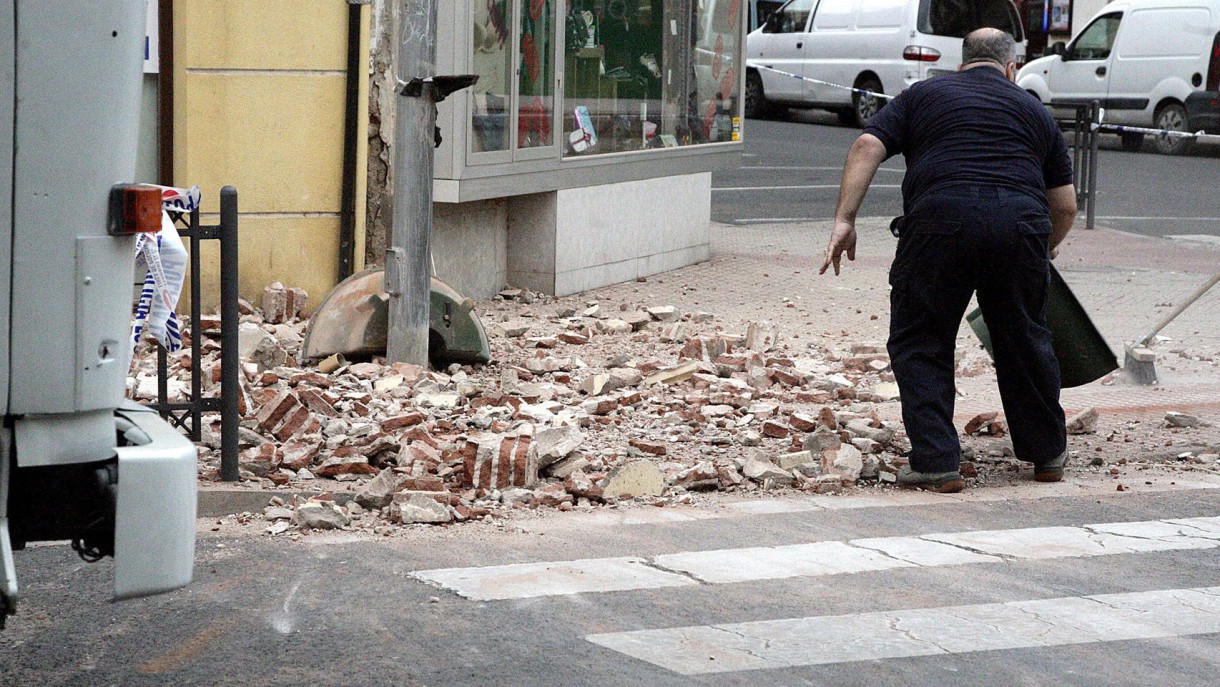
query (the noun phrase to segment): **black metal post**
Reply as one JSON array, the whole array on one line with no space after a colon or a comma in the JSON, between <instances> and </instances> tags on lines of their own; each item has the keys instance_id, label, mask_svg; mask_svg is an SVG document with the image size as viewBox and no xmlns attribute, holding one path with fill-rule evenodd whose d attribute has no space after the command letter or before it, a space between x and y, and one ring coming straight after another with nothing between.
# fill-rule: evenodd
<instances>
[{"instance_id":1,"label":"black metal post","mask_svg":"<svg viewBox=\"0 0 1220 687\"><path fill-rule=\"evenodd\" d=\"M353 274L356 224L355 210L356 202L356 170L358 123L360 70L361 58L360 49L361 17L362 13L361 0L348 0L346 87L341 193L339 258L339 281Z\"/></svg>"},{"instance_id":2,"label":"black metal post","mask_svg":"<svg viewBox=\"0 0 1220 687\"><path fill-rule=\"evenodd\" d=\"M1083 202L1083 186L1080 175L1082 161L1083 157L1082 152L1083 148L1085 127L1084 118L1084 110L1080 107L1076 107L1075 112L1075 119L1073 131L1073 183L1077 191L1077 203Z\"/></svg>"},{"instance_id":3,"label":"black metal post","mask_svg":"<svg viewBox=\"0 0 1220 687\"><path fill-rule=\"evenodd\" d=\"M239 382L238 330L239 326L238 293L238 198L236 189L226 185L221 191L220 211L221 315L221 365L222 375L221 402L221 480L226 481L235 481L239 478L238 453L239 398L241 393ZM196 368L193 378L199 378L199 372ZM192 331L193 341L199 337Z\"/></svg>"},{"instance_id":4,"label":"black metal post","mask_svg":"<svg viewBox=\"0 0 1220 687\"><path fill-rule=\"evenodd\" d=\"M1095 229L1095 211L1097 187L1097 163L1099 147L1101 108L1099 101L1093 101L1089 113L1089 129L1091 134L1089 151L1088 180L1089 195L1086 214L1086 229Z\"/></svg>"},{"instance_id":5,"label":"black metal post","mask_svg":"<svg viewBox=\"0 0 1220 687\"><path fill-rule=\"evenodd\" d=\"M191 276L190 283L191 304L190 321L191 353L191 395L192 405L189 411L191 422L188 433L192 441L199 442L202 437L202 411L199 400L203 398L202 389L202 376L200 367L202 363L201 298L201 252L199 222L199 209L195 208L191 213L190 220L191 227L189 256Z\"/></svg>"}]
</instances>

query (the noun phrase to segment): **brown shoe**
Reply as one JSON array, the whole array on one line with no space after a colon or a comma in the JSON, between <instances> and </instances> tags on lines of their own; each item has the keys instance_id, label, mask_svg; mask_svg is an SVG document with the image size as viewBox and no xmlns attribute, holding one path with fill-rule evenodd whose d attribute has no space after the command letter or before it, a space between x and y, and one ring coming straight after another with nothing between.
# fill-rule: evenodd
<instances>
[{"instance_id":1,"label":"brown shoe","mask_svg":"<svg viewBox=\"0 0 1220 687\"><path fill-rule=\"evenodd\" d=\"M1055 482L1059 482L1063 479L1064 469L1068 456L1068 452L1066 449L1063 453L1051 460L1039 465L1035 465L1034 474L1034 479L1039 482L1051 483Z\"/></svg>"},{"instance_id":2,"label":"brown shoe","mask_svg":"<svg viewBox=\"0 0 1220 687\"><path fill-rule=\"evenodd\" d=\"M924 473L913 470L907 464L899 468L897 475L897 484L902 488L923 490L938 493L956 493L964 490L964 481L959 471L955 471L932 473Z\"/></svg>"}]
</instances>

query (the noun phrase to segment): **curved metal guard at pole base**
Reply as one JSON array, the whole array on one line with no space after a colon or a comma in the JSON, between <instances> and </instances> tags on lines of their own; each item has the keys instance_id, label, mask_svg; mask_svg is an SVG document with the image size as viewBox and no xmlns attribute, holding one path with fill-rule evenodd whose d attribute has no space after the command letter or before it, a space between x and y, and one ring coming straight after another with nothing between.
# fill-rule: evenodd
<instances>
[{"instance_id":1,"label":"curved metal guard at pole base","mask_svg":"<svg viewBox=\"0 0 1220 687\"><path fill-rule=\"evenodd\" d=\"M351 360L385 354L387 342L389 295L383 291L383 274L381 268L371 267L344 280L325 296L310 318L301 350L301 359L316 359L339 353ZM429 359L436 366L452 363L487 363L490 358L489 343L483 326L474 310L474 302L463 297L441 280L432 277L430 288Z\"/></svg>"}]
</instances>

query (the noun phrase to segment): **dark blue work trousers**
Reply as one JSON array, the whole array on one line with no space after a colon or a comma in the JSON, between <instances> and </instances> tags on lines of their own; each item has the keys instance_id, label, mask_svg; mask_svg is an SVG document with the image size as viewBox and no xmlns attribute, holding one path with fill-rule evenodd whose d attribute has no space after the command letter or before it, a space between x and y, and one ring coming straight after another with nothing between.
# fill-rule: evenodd
<instances>
[{"instance_id":1,"label":"dark blue work trousers","mask_svg":"<svg viewBox=\"0 0 1220 687\"><path fill-rule=\"evenodd\" d=\"M961 186L930 194L910 208L901 230L896 256L891 271L891 323L888 350L901 397L903 419L913 448L909 457L912 469L926 473L958 470L961 448L953 421L955 394L955 340L967 306L975 293L991 336L1000 394L1017 458L1040 465L1060 455L1066 447L1065 419L1060 403L1060 373L1046 321L1051 225L1046 207L1035 198L1002 188Z\"/></svg>"}]
</instances>

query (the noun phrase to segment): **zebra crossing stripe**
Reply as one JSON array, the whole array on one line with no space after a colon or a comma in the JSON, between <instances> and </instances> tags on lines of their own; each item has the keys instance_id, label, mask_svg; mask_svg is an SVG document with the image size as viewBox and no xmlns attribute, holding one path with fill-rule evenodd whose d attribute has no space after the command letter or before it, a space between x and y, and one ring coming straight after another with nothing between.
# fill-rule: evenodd
<instances>
[{"instance_id":1,"label":"zebra crossing stripe","mask_svg":"<svg viewBox=\"0 0 1220 687\"><path fill-rule=\"evenodd\" d=\"M585 638L595 644L684 675L692 675L986 651L1176 637L1220 632L1220 587L1125 593L812 617L590 635Z\"/></svg>"},{"instance_id":2,"label":"zebra crossing stripe","mask_svg":"<svg viewBox=\"0 0 1220 687\"><path fill-rule=\"evenodd\" d=\"M1220 547L1220 516L1137 522L1104 523L1079 527L1048 527L931 534L919 536L875 538L665 554L652 557L623 557L414 571L413 578L451 590L465 598L484 601L619 591L856 573L900 568L927 567L996 562L1003 560L1036 560Z\"/></svg>"}]
</instances>

